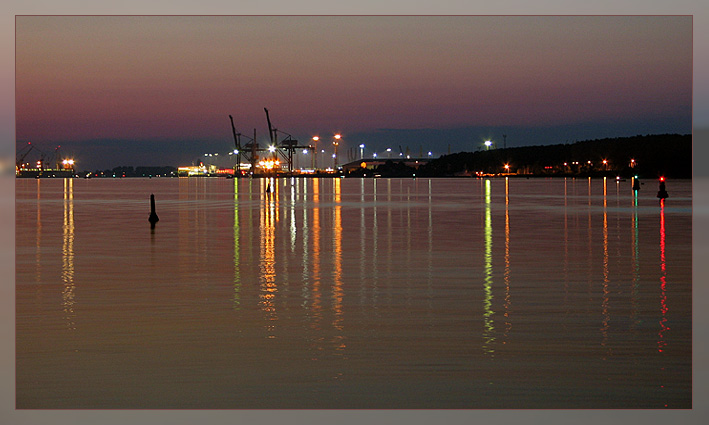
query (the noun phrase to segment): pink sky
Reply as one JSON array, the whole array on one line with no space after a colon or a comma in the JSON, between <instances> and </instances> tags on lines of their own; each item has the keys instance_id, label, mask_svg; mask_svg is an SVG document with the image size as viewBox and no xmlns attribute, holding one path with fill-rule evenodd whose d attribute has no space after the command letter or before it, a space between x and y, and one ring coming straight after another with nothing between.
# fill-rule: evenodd
<instances>
[{"instance_id":1,"label":"pink sky","mask_svg":"<svg viewBox=\"0 0 709 425\"><path fill-rule=\"evenodd\" d=\"M101 138L152 139L230 137L229 113L242 132L265 131L264 107L270 108L275 126L291 133L353 132L387 128L405 129L503 125L543 126L603 121L681 119L691 116L692 64L692 17L297 17L100 17L19 16L16 22L16 124L18 140L44 141Z\"/></svg>"}]
</instances>

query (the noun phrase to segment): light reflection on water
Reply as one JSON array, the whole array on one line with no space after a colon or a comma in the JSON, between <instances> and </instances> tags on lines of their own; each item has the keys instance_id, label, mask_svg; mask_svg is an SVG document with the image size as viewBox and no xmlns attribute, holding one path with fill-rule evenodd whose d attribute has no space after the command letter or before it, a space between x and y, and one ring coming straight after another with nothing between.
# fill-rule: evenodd
<instances>
[{"instance_id":1,"label":"light reflection on water","mask_svg":"<svg viewBox=\"0 0 709 425\"><path fill-rule=\"evenodd\" d=\"M633 193L630 183L595 179L192 179L62 180L17 180L16 190L18 406L196 408L325 407L554 407L688 407L691 399L691 181L668 182L671 198L659 205L650 186ZM152 234L148 229L148 198L154 192L160 221ZM106 385L120 397L104 397ZM85 380L70 391L62 386ZM199 387L200 397L185 396Z\"/></svg>"}]
</instances>

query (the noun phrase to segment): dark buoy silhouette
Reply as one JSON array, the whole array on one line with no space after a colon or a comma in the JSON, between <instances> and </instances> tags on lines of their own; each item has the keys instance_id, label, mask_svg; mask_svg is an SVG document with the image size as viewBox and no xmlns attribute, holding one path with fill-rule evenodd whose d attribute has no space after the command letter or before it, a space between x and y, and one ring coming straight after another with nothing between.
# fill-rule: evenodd
<instances>
[{"instance_id":1,"label":"dark buoy silhouette","mask_svg":"<svg viewBox=\"0 0 709 425\"><path fill-rule=\"evenodd\" d=\"M658 198L662 200L668 198L669 196L666 190L665 181L664 177L660 177L659 185L659 189L657 195Z\"/></svg>"},{"instance_id":2,"label":"dark buoy silhouette","mask_svg":"<svg viewBox=\"0 0 709 425\"><path fill-rule=\"evenodd\" d=\"M271 187L270 182L268 184L267 182L266 193L271 193L272 189L271 191Z\"/></svg>"},{"instance_id":3,"label":"dark buoy silhouette","mask_svg":"<svg viewBox=\"0 0 709 425\"><path fill-rule=\"evenodd\" d=\"M151 212L148 220L151 224L151 229L155 228L155 224L159 221L159 219L155 211L155 201L154 194L150 194L150 202Z\"/></svg>"},{"instance_id":4,"label":"dark buoy silhouette","mask_svg":"<svg viewBox=\"0 0 709 425\"><path fill-rule=\"evenodd\" d=\"M638 178L636 176L634 179L633 186L633 190L640 190L640 182Z\"/></svg>"}]
</instances>

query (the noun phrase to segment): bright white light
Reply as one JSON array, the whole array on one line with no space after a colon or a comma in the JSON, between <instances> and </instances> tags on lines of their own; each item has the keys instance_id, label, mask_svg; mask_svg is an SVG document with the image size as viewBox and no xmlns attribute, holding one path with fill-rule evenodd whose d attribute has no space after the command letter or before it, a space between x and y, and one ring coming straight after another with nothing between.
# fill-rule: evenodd
<instances>
[{"instance_id":1,"label":"bright white light","mask_svg":"<svg viewBox=\"0 0 709 425\"><path fill-rule=\"evenodd\" d=\"M363 149L365 146L364 144L360 144L359 147Z\"/></svg>"},{"instance_id":2,"label":"bright white light","mask_svg":"<svg viewBox=\"0 0 709 425\"><path fill-rule=\"evenodd\" d=\"M485 146L489 146L488 147L492 145L492 142L488 140L489 141L486 141L484 142Z\"/></svg>"},{"instance_id":3,"label":"bright white light","mask_svg":"<svg viewBox=\"0 0 709 425\"><path fill-rule=\"evenodd\" d=\"M269 146L268 149L268 151L272 153L275 152L276 148L273 146Z\"/></svg>"},{"instance_id":4,"label":"bright white light","mask_svg":"<svg viewBox=\"0 0 709 425\"><path fill-rule=\"evenodd\" d=\"M312 140L317 141L319 140L319 137L318 136L314 136L312 139Z\"/></svg>"}]
</instances>

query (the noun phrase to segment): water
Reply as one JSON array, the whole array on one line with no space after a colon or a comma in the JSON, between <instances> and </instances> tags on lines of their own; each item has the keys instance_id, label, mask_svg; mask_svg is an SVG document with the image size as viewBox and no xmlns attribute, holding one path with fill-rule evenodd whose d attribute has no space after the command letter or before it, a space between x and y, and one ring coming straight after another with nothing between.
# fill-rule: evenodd
<instances>
[{"instance_id":1,"label":"water","mask_svg":"<svg viewBox=\"0 0 709 425\"><path fill-rule=\"evenodd\" d=\"M614 408L691 408L692 181L668 181L669 200L660 205L655 182L648 181L635 197L629 181L594 179L252 179L17 179L16 184L16 399L18 408ZM159 221L152 232L148 220L150 193L155 193Z\"/></svg>"}]
</instances>

